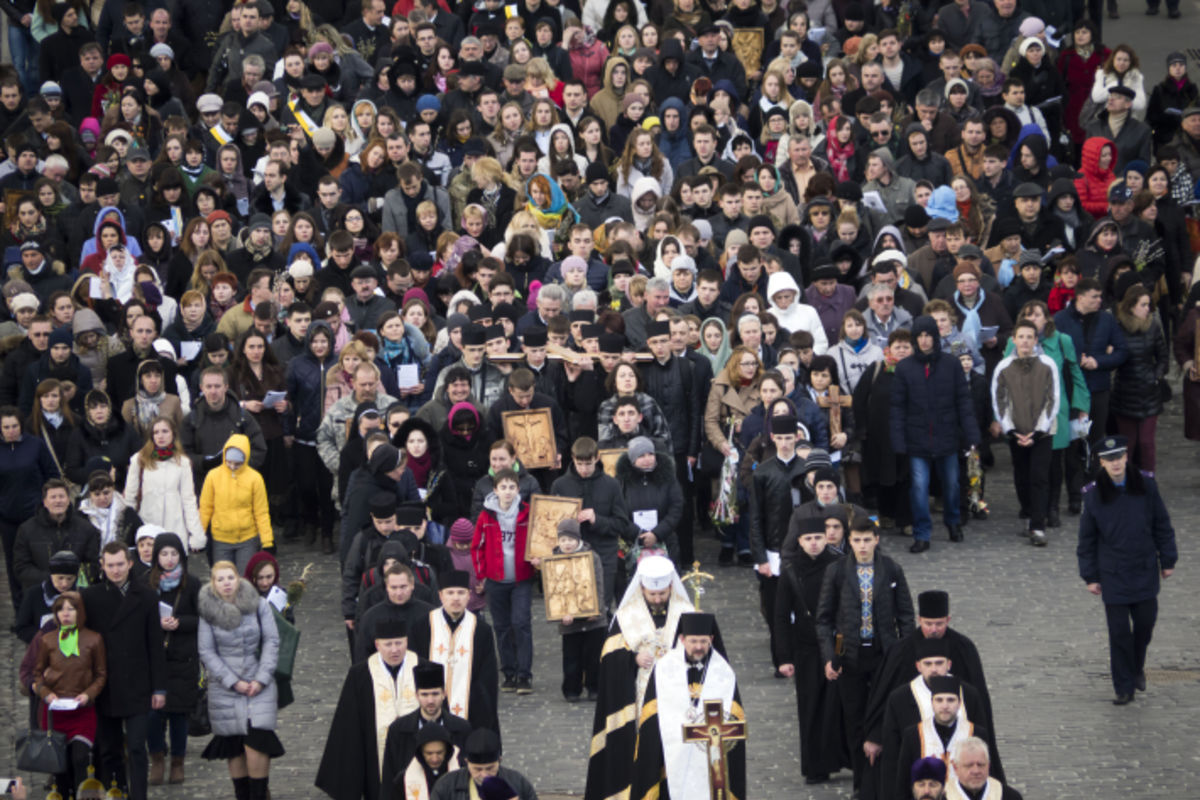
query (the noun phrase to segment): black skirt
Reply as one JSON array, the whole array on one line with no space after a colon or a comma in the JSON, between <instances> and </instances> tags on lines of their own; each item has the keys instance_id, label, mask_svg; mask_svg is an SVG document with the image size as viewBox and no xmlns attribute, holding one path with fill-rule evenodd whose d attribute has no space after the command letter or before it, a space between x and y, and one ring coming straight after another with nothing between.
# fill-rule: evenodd
<instances>
[{"instance_id":1,"label":"black skirt","mask_svg":"<svg viewBox=\"0 0 1200 800\"><path fill-rule=\"evenodd\" d=\"M244 749L248 747L264 754L271 758L278 758L285 754L284 747L274 731L254 728L250 726L246 735L219 736L215 734L200 756L207 760L227 760L244 755Z\"/></svg>"}]
</instances>

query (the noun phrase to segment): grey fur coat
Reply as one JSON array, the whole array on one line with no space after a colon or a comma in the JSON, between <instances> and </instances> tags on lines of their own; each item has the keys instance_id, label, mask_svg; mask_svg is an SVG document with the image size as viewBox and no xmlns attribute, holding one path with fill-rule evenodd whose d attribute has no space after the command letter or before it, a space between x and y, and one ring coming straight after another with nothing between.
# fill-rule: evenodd
<instances>
[{"instance_id":1,"label":"grey fur coat","mask_svg":"<svg viewBox=\"0 0 1200 800\"><path fill-rule=\"evenodd\" d=\"M207 673L208 709L214 735L222 736L247 735L249 726L262 730L274 730L276 726L277 694L274 676L278 653L279 637L273 613L267 601L261 598L250 582L241 578L233 604L216 595L210 582L199 590L199 654ZM237 692L233 688L239 680L258 681L264 688L253 699Z\"/></svg>"}]
</instances>

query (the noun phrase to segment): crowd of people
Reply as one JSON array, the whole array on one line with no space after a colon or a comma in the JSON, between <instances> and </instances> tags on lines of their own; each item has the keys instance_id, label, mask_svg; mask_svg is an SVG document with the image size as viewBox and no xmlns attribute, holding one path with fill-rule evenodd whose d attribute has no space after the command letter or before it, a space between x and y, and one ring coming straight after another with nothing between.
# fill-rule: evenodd
<instances>
[{"instance_id":1,"label":"crowd of people","mask_svg":"<svg viewBox=\"0 0 1200 800\"><path fill-rule=\"evenodd\" d=\"M718 540L719 577L755 571L775 676L796 681L803 776L815 784L848 767L861 798L1009 797L978 653L948 626L948 597L932 590L913 603L900 566L876 547L904 536L913 555L933 551L936 512L952 548L1012 476L1020 530L1032 547L1078 542L1079 577L1105 602L1117 704L1146 689L1143 671L1160 581L1175 569L1174 533L1156 483L1156 422L1172 395L1172 356L1180 370L1185 437L1200 440L1200 216L1200 94L1181 51L1144 63L1129 45L1105 45L1100 2L777 0L480 0L157 2L4 1L13 63L0 69L2 307L0 311L0 529L32 726L63 731L69 744L57 791L71 798L90 780L143 800L150 785L184 782L188 727L212 730L203 758L226 761L236 798L266 798L294 642L292 602L274 553L313 546L336 563L351 662L316 781L333 798L536 796L527 779L501 764L500 696L533 694L533 609L547 552L531 556L535 531L562 555L589 553L599 610L561 619L563 699L598 704L587 795L693 793L705 768L675 734L719 699L732 737L744 717L715 617L694 614L681 583L705 537ZM578 502L578 510L547 530L534 495ZM744 744L721 766L744 791Z\"/></svg>"}]
</instances>

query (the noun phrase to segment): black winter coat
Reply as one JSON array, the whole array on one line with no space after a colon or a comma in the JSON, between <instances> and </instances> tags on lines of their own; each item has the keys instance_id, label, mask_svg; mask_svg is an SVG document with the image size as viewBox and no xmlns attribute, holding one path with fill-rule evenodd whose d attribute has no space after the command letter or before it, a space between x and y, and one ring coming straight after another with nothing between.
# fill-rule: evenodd
<instances>
[{"instance_id":1,"label":"black winter coat","mask_svg":"<svg viewBox=\"0 0 1200 800\"><path fill-rule=\"evenodd\" d=\"M570 463L565 473L553 482L550 493L559 496L581 499L583 510L591 509L595 512L596 522L584 522L581 526L582 539L601 556L607 574L610 567L615 570L620 539L628 541L630 536L631 516L620 483L614 478L605 474L598 462L591 476L584 478L580 477L573 463Z\"/></svg>"},{"instance_id":2,"label":"black winter coat","mask_svg":"<svg viewBox=\"0 0 1200 800\"><path fill-rule=\"evenodd\" d=\"M69 550L79 557L88 575L95 575L100 551L100 534L85 516L72 507L68 508L63 520L59 522L52 520L48 511L41 505L32 518L18 528L13 553L14 573L23 588L34 587L49 577L50 559L55 552Z\"/></svg>"},{"instance_id":3,"label":"black winter coat","mask_svg":"<svg viewBox=\"0 0 1200 800\"><path fill-rule=\"evenodd\" d=\"M103 716L125 717L149 713L152 693L168 691L167 664L155 592L145 583L131 579L125 593L106 580L83 591L83 598L89 627L101 635L105 644L108 674L120 677L107 683L96 703L97 712Z\"/></svg>"},{"instance_id":4,"label":"black winter coat","mask_svg":"<svg viewBox=\"0 0 1200 800\"><path fill-rule=\"evenodd\" d=\"M628 454L622 455L617 464L617 476L629 515L627 524L628 537L635 540L641 531L632 521L634 512L654 509L657 513L657 523L651 532L655 535L659 545L666 548L672 560L678 562L679 553L677 529L682 517L683 505L682 489L675 477L674 461L670 455L660 451L656 454L657 462L655 468L648 473L636 468L629 460Z\"/></svg>"},{"instance_id":5,"label":"black winter coat","mask_svg":"<svg viewBox=\"0 0 1200 800\"><path fill-rule=\"evenodd\" d=\"M437 436L446 473L441 480L449 480L453 485L453 496L460 498L471 498L475 481L487 474L489 467L489 442L483 428L482 419L480 427L470 439L457 435L447 426L440 429Z\"/></svg>"},{"instance_id":6,"label":"black winter coat","mask_svg":"<svg viewBox=\"0 0 1200 800\"><path fill-rule=\"evenodd\" d=\"M844 560L826 570L821 589L816 621L822 660L827 663L832 661L836 669L841 662L855 663L860 643L861 606L855 558L849 554ZM914 609L911 596L903 570L894 560L876 550L874 561L873 595L874 645L883 655L902 638L914 631ZM844 656L835 656L835 634L843 635Z\"/></svg>"},{"instance_id":7,"label":"black winter coat","mask_svg":"<svg viewBox=\"0 0 1200 800\"><path fill-rule=\"evenodd\" d=\"M1103 470L1096 481L1084 487L1077 550L1080 577L1087 583L1100 583L1103 601L1107 604L1130 604L1150 599L1158 595L1161 570L1174 569L1177 559L1175 534L1166 508L1153 478L1131 468L1127 470L1125 487L1116 487Z\"/></svg>"},{"instance_id":8,"label":"black winter coat","mask_svg":"<svg viewBox=\"0 0 1200 800\"><path fill-rule=\"evenodd\" d=\"M169 713L188 713L194 709L199 699L198 681L200 663L198 649L198 595L201 583L197 577L188 574L182 586L159 594L159 601L173 606L175 618L179 620L179 627L173 631L161 631L166 659L167 685L167 698L165 711Z\"/></svg>"},{"instance_id":9,"label":"black winter coat","mask_svg":"<svg viewBox=\"0 0 1200 800\"><path fill-rule=\"evenodd\" d=\"M750 493L749 518L749 539L751 552L756 564L768 563L766 551L780 552L787 535L789 523L793 512L792 488L799 489L804 480L804 459L795 456L786 466L776 456L765 460L754 469Z\"/></svg>"},{"instance_id":10,"label":"black winter coat","mask_svg":"<svg viewBox=\"0 0 1200 800\"><path fill-rule=\"evenodd\" d=\"M123 486L127 470L132 456L143 444L135 429L117 414L113 414L108 422L101 428L96 427L90 420L84 419L73 431L68 443L66 461L63 465L67 472L68 479L77 484L86 484L88 476L86 465L91 458L101 456L109 458L116 470L116 481L118 486Z\"/></svg>"},{"instance_id":11,"label":"black winter coat","mask_svg":"<svg viewBox=\"0 0 1200 800\"><path fill-rule=\"evenodd\" d=\"M18 441L0 443L0 519L13 525L18 525L31 517L39 506L42 486L47 479L58 475L58 470L45 443L30 433L24 433Z\"/></svg>"},{"instance_id":12,"label":"black winter coat","mask_svg":"<svg viewBox=\"0 0 1200 800\"><path fill-rule=\"evenodd\" d=\"M703 410L700 404L707 399L707 394L701 395L695 383L693 366L690 360L672 355L665 365L656 360L641 364L640 371L643 381L642 390L656 401L666 417L671 433L673 455L699 455L699 434Z\"/></svg>"},{"instance_id":13,"label":"black winter coat","mask_svg":"<svg viewBox=\"0 0 1200 800\"><path fill-rule=\"evenodd\" d=\"M1165 376L1170 366L1169 348L1160 324L1152 316L1144 327L1136 325L1136 320L1127 318L1118 310L1118 321L1123 332L1128 355L1125 360L1117 369L1109 409L1116 415L1140 420L1161 414L1163 410L1162 398L1157 386L1158 381Z\"/></svg>"},{"instance_id":14,"label":"black winter coat","mask_svg":"<svg viewBox=\"0 0 1200 800\"><path fill-rule=\"evenodd\" d=\"M936 458L956 453L964 445L978 444L980 440L979 428L973 412L971 392L958 359L940 350L940 338L933 327L934 350L924 363L917 354L900 361L895 370L891 388L889 420L892 446L896 453L925 458ZM929 317L920 317L914 325L914 338L922 323L933 323Z\"/></svg>"},{"instance_id":15,"label":"black winter coat","mask_svg":"<svg viewBox=\"0 0 1200 800\"><path fill-rule=\"evenodd\" d=\"M338 359L331 346L323 362L311 352L311 343L314 333L319 330L324 331L332 342L334 337L328 324L318 320L310 325L306 334L303 353L287 362L286 383L289 401L290 424L296 438L304 442L315 442L319 426L324 414L325 376Z\"/></svg>"}]
</instances>

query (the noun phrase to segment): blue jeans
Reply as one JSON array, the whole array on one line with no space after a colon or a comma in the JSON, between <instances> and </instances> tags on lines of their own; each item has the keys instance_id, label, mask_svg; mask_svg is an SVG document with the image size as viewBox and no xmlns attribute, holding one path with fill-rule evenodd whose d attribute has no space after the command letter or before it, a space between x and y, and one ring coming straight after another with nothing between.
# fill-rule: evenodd
<instances>
[{"instance_id":1,"label":"blue jeans","mask_svg":"<svg viewBox=\"0 0 1200 800\"><path fill-rule=\"evenodd\" d=\"M170 748L170 755L174 757L182 757L186 755L188 735L188 715L183 712L167 712L152 709L149 713L149 729L146 735L150 753L166 753L168 749L165 733L169 732Z\"/></svg>"},{"instance_id":2,"label":"blue jeans","mask_svg":"<svg viewBox=\"0 0 1200 800\"><path fill-rule=\"evenodd\" d=\"M30 29L14 23L10 19L8 34L9 45L13 64L19 75L21 84L25 94L31 96L35 95L40 91L39 74L39 45L32 35Z\"/></svg>"},{"instance_id":3,"label":"blue jeans","mask_svg":"<svg viewBox=\"0 0 1200 800\"><path fill-rule=\"evenodd\" d=\"M488 579L486 592L499 652L501 672L507 677L519 678L532 678L533 642L532 638L531 609L532 580L528 580L505 583Z\"/></svg>"},{"instance_id":4,"label":"blue jeans","mask_svg":"<svg viewBox=\"0 0 1200 800\"><path fill-rule=\"evenodd\" d=\"M960 520L958 471L958 457L955 452L947 455L930 459L909 455L911 477L910 492L910 502L913 519L913 535L915 540L926 541L931 540L932 520L929 508L929 491L931 467L935 465L941 479L944 523L948 526L957 525Z\"/></svg>"}]
</instances>

